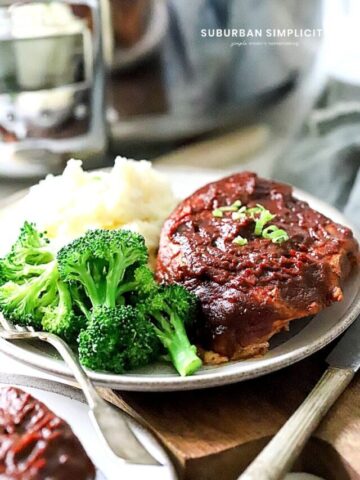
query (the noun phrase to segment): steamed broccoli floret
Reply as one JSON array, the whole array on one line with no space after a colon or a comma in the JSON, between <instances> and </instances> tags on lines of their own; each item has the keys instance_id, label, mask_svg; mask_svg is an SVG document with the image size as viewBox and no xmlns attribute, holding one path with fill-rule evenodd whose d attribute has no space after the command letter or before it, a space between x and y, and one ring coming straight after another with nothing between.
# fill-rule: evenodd
<instances>
[{"instance_id":1,"label":"steamed broccoli floret","mask_svg":"<svg viewBox=\"0 0 360 480\"><path fill-rule=\"evenodd\" d=\"M159 287L147 265L148 255L143 236L124 230L93 230L62 248L55 258L46 238L31 224L25 223L18 239L7 256L0 260L0 309L10 321L58 334L73 346L77 339L80 359L84 365L95 370L102 370L119 373L148 364L159 356L165 347L169 353L174 365L181 375L190 375L201 366L201 361L196 354L196 348L190 342L186 332L185 323L190 326L194 317L196 298L181 286Z\"/></svg>"},{"instance_id":2,"label":"steamed broccoli floret","mask_svg":"<svg viewBox=\"0 0 360 480\"><path fill-rule=\"evenodd\" d=\"M25 222L20 231L19 237L12 247L10 254L11 258L18 261L18 263L26 263L34 265L48 263L54 259L54 254L49 247L50 241L46 236L46 232L39 232L33 223Z\"/></svg>"},{"instance_id":3,"label":"steamed broccoli floret","mask_svg":"<svg viewBox=\"0 0 360 480\"><path fill-rule=\"evenodd\" d=\"M103 306L94 308L88 327L79 334L79 358L83 365L94 370L101 370L119 373L148 364L159 356L161 345L151 323L137 309L130 306L107 307Z\"/></svg>"},{"instance_id":4,"label":"steamed broccoli floret","mask_svg":"<svg viewBox=\"0 0 360 480\"><path fill-rule=\"evenodd\" d=\"M131 293L130 297L131 299L131 304L135 304L142 301L150 295L154 294L158 290L158 285L154 278L154 274L147 265L143 265L136 268L129 276L130 280L125 279L124 283L121 288L120 293L122 295L126 293Z\"/></svg>"},{"instance_id":5,"label":"steamed broccoli floret","mask_svg":"<svg viewBox=\"0 0 360 480\"><path fill-rule=\"evenodd\" d=\"M20 232L18 239L12 247L10 253L4 258L0 260L0 276L2 281L0 285L0 309L9 320L19 324L32 326L36 329L44 329L59 335L69 342L74 342L80 330L80 321L73 312L70 292L68 287L59 280L59 275L55 256L50 247L49 242L43 234L37 231L33 224L26 222Z\"/></svg>"},{"instance_id":6,"label":"steamed broccoli floret","mask_svg":"<svg viewBox=\"0 0 360 480\"><path fill-rule=\"evenodd\" d=\"M155 330L161 342L168 352L175 367L181 375L189 375L195 372L201 365L201 361L196 354L196 347L190 344L186 331L188 325L190 328L195 316L197 301L195 296L189 292L183 287L178 285L164 286L159 286L156 282L153 274L147 266L141 266L134 273L134 280L132 286L132 304L141 309L148 318L153 322Z\"/></svg>"},{"instance_id":7,"label":"steamed broccoli floret","mask_svg":"<svg viewBox=\"0 0 360 480\"><path fill-rule=\"evenodd\" d=\"M35 275L40 275L43 271L43 265L52 262L55 257L49 246L49 241L43 233L38 232L33 224L26 221L20 231L19 237L12 247L10 253L0 260L0 285L9 281L19 282Z\"/></svg>"},{"instance_id":8,"label":"steamed broccoli floret","mask_svg":"<svg viewBox=\"0 0 360 480\"><path fill-rule=\"evenodd\" d=\"M55 261L42 266L42 274L25 279L22 283L17 283L11 280L0 286L0 311L10 320L23 325L30 325L41 329L42 309L54 302L57 294L56 284L58 277L57 267Z\"/></svg>"},{"instance_id":9,"label":"steamed broccoli floret","mask_svg":"<svg viewBox=\"0 0 360 480\"><path fill-rule=\"evenodd\" d=\"M185 325L191 326L195 316L196 308L196 297L180 285L172 285L164 287L158 287L158 291L146 299L142 305L143 310L145 315L149 315L153 321L155 330L161 342L169 353L172 362L179 373L183 376L190 375L200 368L202 363L196 352L196 347L191 344L187 335Z\"/></svg>"},{"instance_id":10,"label":"steamed broccoli floret","mask_svg":"<svg viewBox=\"0 0 360 480\"><path fill-rule=\"evenodd\" d=\"M81 330L86 327L86 321L85 317L74 312L72 299L69 287L65 283L60 280L56 281L57 294L53 303L42 309L43 316L42 319L42 326L45 331L53 333L61 337L71 345L76 345L78 336Z\"/></svg>"},{"instance_id":11,"label":"steamed broccoli floret","mask_svg":"<svg viewBox=\"0 0 360 480\"><path fill-rule=\"evenodd\" d=\"M148 255L144 240L141 235L125 230L92 230L61 249L57 256L61 278L67 282L72 282L82 287L89 298L93 308L102 305L113 307L117 304L123 304L122 289L125 283L131 282L131 274L136 267L147 263Z\"/></svg>"}]
</instances>

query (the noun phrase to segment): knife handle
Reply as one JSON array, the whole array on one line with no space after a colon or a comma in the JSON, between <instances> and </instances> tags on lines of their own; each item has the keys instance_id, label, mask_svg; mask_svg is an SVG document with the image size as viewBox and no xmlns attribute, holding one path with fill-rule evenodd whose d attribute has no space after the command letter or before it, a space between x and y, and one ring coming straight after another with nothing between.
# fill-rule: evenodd
<instances>
[{"instance_id":1,"label":"knife handle","mask_svg":"<svg viewBox=\"0 0 360 480\"><path fill-rule=\"evenodd\" d=\"M308 439L319 424L321 420L350 382L354 376L354 371L350 369L342 369L330 367L325 372L314 388L305 400L278 432L262 451L248 467L239 478L239 480L281 480L290 469L293 463L300 453Z\"/></svg>"}]
</instances>

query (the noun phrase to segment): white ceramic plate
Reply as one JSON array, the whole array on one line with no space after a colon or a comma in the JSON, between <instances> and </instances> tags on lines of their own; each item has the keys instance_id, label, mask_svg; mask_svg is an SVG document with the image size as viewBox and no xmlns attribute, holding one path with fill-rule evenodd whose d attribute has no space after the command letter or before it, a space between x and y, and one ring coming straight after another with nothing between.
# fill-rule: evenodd
<instances>
[{"instance_id":1,"label":"white ceramic plate","mask_svg":"<svg viewBox=\"0 0 360 480\"><path fill-rule=\"evenodd\" d=\"M146 391L167 391L197 389L229 384L263 375L280 369L301 360L322 348L341 334L360 314L360 288L359 273L352 275L345 288L345 297L343 301L326 309L311 319L292 321L289 332L275 336L270 349L265 357L227 363L222 365L204 367L193 376L184 378L179 377L169 365L158 363L123 375L119 375L89 371L89 376L99 385L125 390ZM66 365L48 349L39 344L12 343L0 339L0 350L25 363L59 377L66 381L70 381L72 377ZM186 172L172 169L168 171L176 193L180 197L185 197L199 187L224 175L224 172L212 173L195 170ZM6 251L18 227L14 222L11 215L12 205L6 205L0 218L0 252ZM296 190L294 195L307 201L311 206L339 223L347 224L354 230L340 212L306 193ZM3 232L10 232L6 237Z\"/></svg>"}]
</instances>

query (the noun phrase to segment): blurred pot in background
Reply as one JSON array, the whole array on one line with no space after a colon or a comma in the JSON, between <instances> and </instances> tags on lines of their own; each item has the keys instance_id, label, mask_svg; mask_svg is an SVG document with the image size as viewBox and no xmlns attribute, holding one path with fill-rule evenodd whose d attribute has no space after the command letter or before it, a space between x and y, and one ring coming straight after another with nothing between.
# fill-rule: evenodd
<instances>
[{"instance_id":1,"label":"blurred pot in background","mask_svg":"<svg viewBox=\"0 0 360 480\"><path fill-rule=\"evenodd\" d=\"M86 160L88 167L102 163L108 138L115 153L126 151L126 145L142 146L148 141L157 146L169 142L182 142L205 133L256 122L266 106L276 109L279 101L307 77L319 52L321 38L317 36L295 38L293 34L286 45L283 38L265 38L266 29L297 31L322 28L322 0L286 0L191 0L101 0L95 10L91 1L32 2L28 5L9 1L0 10L0 149L7 159L0 164L0 173L29 172L61 169L66 158L75 155ZM15 29L14 11L28 8L26 29ZM228 36L226 32L262 30L262 38ZM54 7L67 21L59 21L60 15L49 14ZM111 71L105 82L104 61ZM107 97L106 125L103 99L105 92ZM149 156L148 151L138 154Z\"/></svg>"},{"instance_id":2,"label":"blurred pot in background","mask_svg":"<svg viewBox=\"0 0 360 480\"><path fill-rule=\"evenodd\" d=\"M124 48L131 47L137 43L145 33L147 27L149 15L151 10L151 2L148 0L111 0L111 14L114 30L115 44L117 47Z\"/></svg>"},{"instance_id":3,"label":"blurred pot in background","mask_svg":"<svg viewBox=\"0 0 360 480\"><path fill-rule=\"evenodd\" d=\"M109 118L114 149L120 149L124 141L156 141L182 140L211 131L239 124L248 124L254 121L265 105L274 105L302 81L309 72L320 51L321 35L318 31L307 37L266 37L266 30L292 30L299 34L303 29L311 30L322 29L322 0L287 1L275 0L194 0L188 3L181 0L140 0L132 2L125 0L112 0L114 29L116 36ZM225 33L242 30L248 31L262 30L261 38L228 37ZM126 38L121 37L121 31L127 32ZM125 43L128 47L126 54Z\"/></svg>"}]
</instances>

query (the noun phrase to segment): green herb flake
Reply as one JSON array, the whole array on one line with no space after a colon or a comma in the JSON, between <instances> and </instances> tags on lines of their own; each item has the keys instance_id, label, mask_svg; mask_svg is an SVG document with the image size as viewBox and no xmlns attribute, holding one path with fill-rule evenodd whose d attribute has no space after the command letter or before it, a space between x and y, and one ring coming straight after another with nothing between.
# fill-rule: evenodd
<instances>
[{"instance_id":1,"label":"green herb flake","mask_svg":"<svg viewBox=\"0 0 360 480\"><path fill-rule=\"evenodd\" d=\"M255 220L256 219L256 215L261 213L261 212L266 209L262 206L263 205L257 204L257 206L248 208L246 210L247 215L251 218Z\"/></svg>"},{"instance_id":2,"label":"green herb flake","mask_svg":"<svg viewBox=\"0 0 360 480\"><path fill-rule=\"evenodd\" d=\"M254 234L257 236L261 236L265 225L271 221L275 216L268 210L260 204L256 204L258 206L247 209L247 215L251 217L255 221L255 225Z\"/></svg>"},{"instance_id":3,"label":"green herb flake","mask_svg":"<svg viewBox=\"0 0 360 480\"><path fill-rule=\"evenodd\" d=\"M237 212L233 212L232 215L232 219L235 220L241 220L245 219L247 215L246 214L246 208L247 207L243 206Z\"/></svg>"},{"instance_id":4,"label":"green herb flake","mask_svg":"<svg viewBox=\"0 0 360 480\"><path fill-rule=\"evenodd\" d=\"M221 218L222 217L224 212L237 212L241 206L242 204L240 200L236 200L232 205L228 206L219 207L213 210L212 215L213 213L213 216ZM247 207L243 207L241 208L245 208Z\"/></svg>"},{"instance_id":5,"label":"green herb flake","mask_svg":"<svg viewBox=\"0 0 360 480\"><path fill-rule=\"evenodd\" d=\"M216 217L220 218L223 217L223 213L221 209L217 208L218 209L214 209L212 213L213 216Z\"/></svg>"},{"instance_id":6,"label":"green herb flake","mask_svg":"<svg viewBox=\"0 0 360 480\"><path fill-rule=\"evenodd\" d=\"M232 215L232 219L235 220L241 220L241 219L246 217L247 216L243 214L245 213L239 212L233 212Z\"/></svg>"},{"instance_id":7,"label":"green herb flake","mask_svg":"<svg viewBox=\"0 0 360 480\"><path fill-rule=\"evenodd\" d=\"M248 244L248 240L245 238L239 235L240 236L235 237L233 241L233 243L240 246L244 246Z\"/></svg>"},{"instance_id":8,"label":"green herb flake","mask_svg":"<svg viewBox=\"0 0 360 480\"><path fill-rule=\"evenodd\" d=\"M286 231L277 227L274 225L270 225L263 230L262 234L263 238L270 239L273 243L277 243L279 244L289 240L289 237Z\"/></svg>"},{"instance_id":9,"label":"green herb flake","mask_svg":"<svg viewBox=\"0 0 360 480\"><path fill-rule=\"evenodd\" d=\"M232 205L228 206L224 206L219 208L222 212L234 212L238 211L238 210L241 206L241 201L237 200Z\"/></svg>"}]
</instances>

